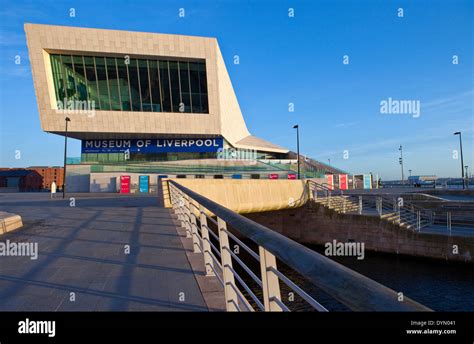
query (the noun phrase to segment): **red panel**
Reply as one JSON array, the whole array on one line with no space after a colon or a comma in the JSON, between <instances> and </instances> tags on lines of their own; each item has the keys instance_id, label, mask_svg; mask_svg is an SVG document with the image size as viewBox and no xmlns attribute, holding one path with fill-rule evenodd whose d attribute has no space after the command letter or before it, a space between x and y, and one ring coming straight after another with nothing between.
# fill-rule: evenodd
<instances>
[{"instance_id":1,"label":"red panel","mask_svg":"<svg viewBox=\"0 0 474 344\"><path fill-rule=\"evenodd\" d=\"M295 174L288 174L288 179L293 180L295 180L297 175Z\"/></svg>"},{"instance_id":2,"label":"red panel","mask_svg":"<svg viewBox=\"0 0 474 344\"><path fill-rule=\"evenodd\" d=\"M279 175L277 174L270 174L269 177L269 179L278 179L279 177Z\"/></svg>"},{"instance_id":3,"label":"red panel","mask_svg":"<svg viewBox=\"0 0 474 344\"><path fill-rule=\"evenodd\" d=\"M327 183L327 185L330 190L334 190L334 176L332 175L326 175Z\"/></svg>"},{"instance_id":4,"label":"red panel","mask_svg":"<svg viewBox=\"0 0 474 344\"><path fill-rule=\"evenodd\" d=\"M121 182L120 194L121 193L130 193L130 176L121 176L120 180Z\"/></svg>"},{"instance_id":5,"label":"red panel","mask_svg":"<svg viewBox=\"0 0 474 344\"><path fill-rule=\"evenodd\" d=\"M348 188L348 178L347 174L340 174L339 177L339 188L342 190L347 190Z\"/></svg>"}]
</instances>

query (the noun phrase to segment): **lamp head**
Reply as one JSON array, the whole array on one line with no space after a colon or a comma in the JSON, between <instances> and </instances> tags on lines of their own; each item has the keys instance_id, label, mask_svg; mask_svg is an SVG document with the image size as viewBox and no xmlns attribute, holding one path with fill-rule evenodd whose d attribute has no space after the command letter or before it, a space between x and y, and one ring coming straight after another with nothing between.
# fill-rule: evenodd
<instances>
[{"instance_id":1,"label":"lamp head","mask_svg":"<svg viewBox=\"0 0 474 344\"><path fill-rule=\"evenodd\" d=\"M71 121L69 117L65 117L65 121L68 122L70 122Z\"/></svg>"},{"instance_id":2,"label":"lamp head","mask_svg":"<svg viewBox=\"0 0 474 344\"><path fill-rule=\"evenodd\" d=\"M297 124L292 127L295 129L299 128L299 125Z\"/></svg>"}]
</instances>

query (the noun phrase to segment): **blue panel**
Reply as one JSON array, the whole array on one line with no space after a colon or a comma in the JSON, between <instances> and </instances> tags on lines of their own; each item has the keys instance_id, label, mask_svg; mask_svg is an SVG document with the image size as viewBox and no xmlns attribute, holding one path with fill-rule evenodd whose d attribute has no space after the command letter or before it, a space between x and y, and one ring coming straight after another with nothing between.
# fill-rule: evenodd
<instances>
[{"instance_id":1,"label":"blue panel","mask_svg":"<svg viewBox=\"0 0 474 344\"><path fill-rule=\"evenodd\" d=\"M200 138L198 139L135 139L89 140L82 140L82 153L119 153L128 151L131 153L156 153L179 152L193 152L197 153L204 152L217 152L218 150L223 148L223 138Z\"/></svg>"},{"instance_id":2,"label":"blue panel","mask_svg":"<svg viewBox=\"0 0 474 344\"><path fill-rule=\"evenodd\" d=\"M139 177L139 191L142 193L148 193L149 191L149 176L142 175L140 176Z\"/></svg>"},{"instance_id":3,"label":"blue panel","mask_svg":"<svg viewBox=\"0 0 474 344\"><path fill-rule=\"evenodd\" d=\"M233 174L232 177L232 179L242 179L242 175L240 174Z\"/></svg>"},{"instance_id":4,"label":"blue panel","mask_svg":"<svg viewBox=\"0 0 474 344\"><path fill-rule=\"evenodd\" d=\"M364 189L371 189L372 187L371 179L371 175L369 174L364 174L363 179Z\"/></svg>"}]
</instances>

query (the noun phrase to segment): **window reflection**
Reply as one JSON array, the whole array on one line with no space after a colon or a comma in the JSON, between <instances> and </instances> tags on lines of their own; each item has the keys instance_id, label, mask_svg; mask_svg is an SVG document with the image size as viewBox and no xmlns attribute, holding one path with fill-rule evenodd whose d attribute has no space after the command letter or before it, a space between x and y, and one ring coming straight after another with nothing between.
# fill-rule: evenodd
<instances>
[{"instance_id":1,"label":"window reflection","mask_svg":"<svg viewBox=\"0 0 474 344\"><path fill-rule=\"evenodd\" d=\"M97 110L134 111L163 112L208 113L208 98L206 68L205 62L178 60L137 59L121 57L87 56L59 54L52 54L50 57L53 81L56 100L91 101Z\"/></svg>"}]
</instances>

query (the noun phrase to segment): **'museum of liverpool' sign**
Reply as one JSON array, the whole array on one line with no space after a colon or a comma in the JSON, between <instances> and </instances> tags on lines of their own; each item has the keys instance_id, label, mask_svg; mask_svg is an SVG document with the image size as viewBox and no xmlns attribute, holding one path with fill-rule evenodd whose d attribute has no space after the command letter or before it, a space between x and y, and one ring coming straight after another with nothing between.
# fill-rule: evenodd
<instances>
[{"instance_id":1,"label":"'museum of liverpool' sign","mask_svg":"<svg viewBox=\"0 0 474 344\"><path fill-rule=\"evenodd\" d=\"M223 148L223 138L205 138L183 139L120 139L98 140L82 140L82 153L112 153L127 152L154 153L179 152L217 152L218 150Z\"/></svg>"}]
</instances>

